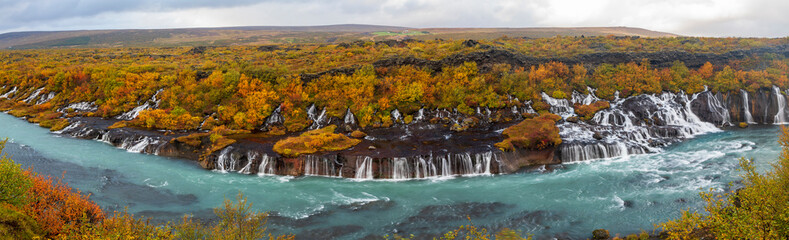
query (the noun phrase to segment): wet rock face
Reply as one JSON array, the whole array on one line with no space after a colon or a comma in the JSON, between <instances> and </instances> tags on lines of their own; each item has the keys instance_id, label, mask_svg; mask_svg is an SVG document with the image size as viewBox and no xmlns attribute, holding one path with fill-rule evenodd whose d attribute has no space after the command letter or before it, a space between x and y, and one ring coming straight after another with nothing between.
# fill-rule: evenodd
<instances>
[{"instance_id":1,"label":"wet rock face","mask_svg":"<svg viewBox=\"0 0 789 240\"><path fill-rule=\"evenodd\" d=\"M691 102L691 108L694 114L704 121L712 123L718 126L731 125L732 117L733 113L730 113L722 93L713 94L710 92L703 92L698 95L695 100ZM740 113L738 110L738 116Z\"/></svg>"},{"instance_id":2,"label":"wet rock face","mask_svg":"<svg viewBox=\"0 0 789 240\"><path fill-rule=\"evenodd\" d=\"M775 124L776 116L779 115L780 106L779 101L786 102L786 98L781 92L779 96L774 89L761 89L754 93L742 91L727 93L716 93L706 92L700 93L696 100L691 103L693 112L703 121L710 122L720 126L735 125L740 122L744 122L752 124ZM785 119L788 115L783 110ZM780 99L782 95L784 99ZM786 105L784 104L785 111Z\"/></svg>"}]
</instances>

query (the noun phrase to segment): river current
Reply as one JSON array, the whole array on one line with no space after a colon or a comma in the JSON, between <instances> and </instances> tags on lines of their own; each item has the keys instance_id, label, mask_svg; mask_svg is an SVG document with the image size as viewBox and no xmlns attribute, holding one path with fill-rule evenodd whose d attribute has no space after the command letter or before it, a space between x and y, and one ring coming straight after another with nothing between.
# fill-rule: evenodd
<instances>
[{"instance_id":1,"label":"river current","mask_svg":"<svg viewBox=\"0 0 789 240\"><path fill-rule=\"evenodd\" d=\"M158 221L176 220L186 213L209 221L213 215L212 208L219 206L224 199L232 199L240 192L252 202L255 209L270 212L269 230L278 233L295 233L298 239L358 239L396 233L407 236L413 234L420 238L436 236L470 222L496 230L505 227L533 234L538 239L587 239L595 228L606 228L612 232L626 234L653 230L653 224L678 217L681 209L701 210L702 203L697 193L703 189L729 190L728 183L738 180L738 159L742 157L753 158L759 170L766 170L781 152L777 142L780 128L776 126L752 126L746 129L731 128L721 132L704 134L670 146L658 153L628 156L529 169L513 174L398 181L372 181L319 177L253 176L204 170L191 161L127 152L102 142L78 139L51 133L43 128L6 114L0 114L0 136L11 139L4 151L24 167L33 166L36 172L64 177L64 181L86 193L92 194L91 198L108 211L128 209L131 214L154 217Z\"/></svg>"}]
</instances>

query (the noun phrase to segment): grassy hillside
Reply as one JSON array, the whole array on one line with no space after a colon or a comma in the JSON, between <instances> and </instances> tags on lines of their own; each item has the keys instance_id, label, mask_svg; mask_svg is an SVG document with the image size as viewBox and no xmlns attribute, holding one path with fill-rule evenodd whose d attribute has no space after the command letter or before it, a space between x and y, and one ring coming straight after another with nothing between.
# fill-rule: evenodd
<instances>
[{"instance_id":1,"label":"grassy hillside","mask_svg":"<svg viewBox=\"0 0 789 240\"><path fill-rule=\"evenodd\" d=\"M358 40L381 40L410 38L424 40L443 39L447 40L458 39L494 39L504 36L515 37L538 38L559 36L604 36L608 35L623 36L658 37L673 37L677 35L636 28L616 27L566 28L436 28L422 29L388 26L360 25L331 25L323 26L286 27L262 26L215 28L167 29L139 30L101 30L34 32L19 32L0 34L0 49L66 48L79 47L151 47L196 46L207 45L211 46L252 45L280 43L323 43L346 42Z\"/></svg>"}]
</instances>

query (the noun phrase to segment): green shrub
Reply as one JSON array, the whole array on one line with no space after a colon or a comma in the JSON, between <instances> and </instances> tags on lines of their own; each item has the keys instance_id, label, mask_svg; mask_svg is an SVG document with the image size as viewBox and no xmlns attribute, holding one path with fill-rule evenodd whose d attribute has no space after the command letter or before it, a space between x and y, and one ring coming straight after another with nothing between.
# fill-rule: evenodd
<instances>
[{"instance_id":1,"label":"green shrub","mask_svg":"<svg viewBox=\"0 0 789 240\"><path fill-rule=\"evenodd\" d=\"M0 141L0 203L7 203L16 206L23 205L26 201L26 197L28 190L32 185L32 181L25 175L19 164L17 164L3 153L3 150L8 139Z\"/></svg>"},{"instance_id":2,"label":"green shrub","mask_svg":"<svg viewBox=\"0 0 789 240\"><path fill-rule=\"evenodd\" d=\"M773 165L773 170L761 174L756 171L751 161L744 159L740 160L741 173L743 187L729 192L721 193L711 190L699 194L706 203L706 215L697 212L683 211L681 218L659 224L655 227L664 231L668 239L695 239L705 237L711 237L719 239L789 239L789 129L783 127L780 142L783 148L778 162Z\"/></svg>"},{"instance_id":3,"label":"green shrub","mask_svg":"<svg viewBox=\"0 0 789 240\"><path fill-rule=\"evenodd\" d=\"M0 204L0 240L25 239L33 239L41 236L42 234L41 229L34 219L28 216L8 205Z\"/></svg>"}]
</instances>

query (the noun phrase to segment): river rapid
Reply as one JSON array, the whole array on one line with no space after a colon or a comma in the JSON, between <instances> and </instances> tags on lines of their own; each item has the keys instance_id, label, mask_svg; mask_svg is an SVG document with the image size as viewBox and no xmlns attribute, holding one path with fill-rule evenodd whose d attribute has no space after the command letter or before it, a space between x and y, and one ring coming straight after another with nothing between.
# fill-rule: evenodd
<instances>
[{"instance_id":1,"label":"river rapid","mask_svg":"<svg viewBox=\"0 0 789 240\"><path fill-rule=\"evenodd\" d=\"M204 170L191 161L128 152L102 142L78 139L51 133L43 128L6 114L0 114L0 136L11 139L4 151L24 167L33 166L36 172L63 177L66 182L86 193L92 194L91 198L108 211L128 209L132 213L165 221L175 220L186 213L208 221L213 218L212 208L219 206L224 199L232 199L240 192L252 202L255 209L270 212L269 229L276 233L293 233L300 239L358 239L389 234L414 235L421 239L439 235L469 222L496 230L505 227L533 234L538 239L587 239L595 228L606 228L612 232L626 234L653 230L653 224L678 217L681 209L701 210L700 189L729 190L728 183L737 180L738 159L742 157L753 158L758 168L763 171L779 156L780 146L777 142L780 128L773 125L755 125L746 129L728 128L724 131L704 134L669 146L657 153L619 157L528 169L512 174L441 178L400 181L374 180L362 181L351 179L312 177L258 176Z\"/></svg>"}]
</instances>

